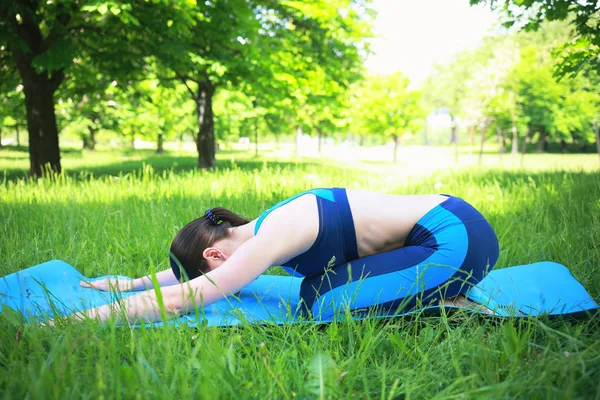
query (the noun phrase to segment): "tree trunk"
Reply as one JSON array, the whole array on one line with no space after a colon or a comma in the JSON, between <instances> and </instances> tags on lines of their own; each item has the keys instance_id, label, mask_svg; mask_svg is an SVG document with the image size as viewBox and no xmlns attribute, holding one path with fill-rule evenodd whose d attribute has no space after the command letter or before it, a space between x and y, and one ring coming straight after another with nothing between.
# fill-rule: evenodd
<instances>
[{"instance_id":1,"label":"tree trunk","mask_svg":"<svg viewBox=\"0 0 600 400\"><path fill-rule=\"evenodd\" d=\"M321 155L322 151L322 138L323 134L321 129L319 128L317 128L318 136L318 154Z\"/></svg>"},{"instance_id":2,"label":"tree trunk","mask_svg":"<svg viewBox=\"0 0 600 400\"><path fill-rule=\"evenodd\" d=\"M2 128L0 125L0 150L3 150L2 141Z\"/></svg>"},{"instance_id":3,"label":"tree trunk","mask_svg":"<svg viewBox=\"0 0 600 400\"><path fill-rule=\"evenodd\" d=\"M518 154L518 134L516 126L516 122L513 118L512 125L512 134L511 153L514 154Z\"/></svg>"},{"instance_id":4,"label":"tree trunk","mask_svg":"<svg viewBox=\"0 0 600 400\"><path fill-rule=\"evenodd\" d=\"M131 138L131 148L134 149L135 149L135 133L136 132L132 131Z\"/></svg>"},{"instance_id":5,"label":"tree trunk","mask_svg":"<svg viewBox=\"0 0 600 400\"><path fill-rule=\"evenodd\" d=\"M39 84L24 81L24 87L27 116L27 122L29 134L30 175L35 176L42 176L46 168L58 173L61 172L60 154L58 132L56 121L53 96L55 90L47 84Z\"/></svg>"},{"instance_id":6,"label":"tree trunk","mask_svg":"<svg viewBox=\"0 0 600 400\"><path fill-rule=\"evenodd\" d=\"M530 134L530 129L528 126L527 131L525 136L523 139L522 149L521 156L521 167L523 167L524 163L524 158L526 151L527 146L527 142L529 138Z\"/></svg>"},{"instance_id":7,"label":"tree trunk","mask_svg":"<svg viewBox=\"0 0 600 400\"><path fill-rule=\"evenodd\" d=\"M561 152L562 154L566 154L567 152L567 144L563 137L562 139L561 137L560 141L561 147Z\"/></svg>"},{"instance_id":8,"label":"tree trunk","mask_svg":"<svg viewBox=\"0 0 600 400\"><path fill-rule=\"evenodd\" d=\"M453 141L454 145L455 161L457 164L459 161L459 146L458 133L455 119L452 116L452 129L451 127Z\"/></svg>"},{"instance_id":9,"label":"tree trunk","mask_svg":"<svg viewBox=\"0 0 600 400\"><path fill-rule=\"evenodd\" d=\"M96 145L95 136L95 130L93 126L92 125L88 125L89 137L86 141L84 137L84 148L93 151L95 150L95 143Z\"/></svg>"},{"instance_id":10,"label":"tree trunk","mask_svg":"<svg viewBox=\"0 0 600 400\"><path fill-rule=\"evenodd\" d=\"M259 152L258 143L258 117L256 114L257 105L257 101L255 97L252 103L254 111L254 116L253 120L254 124L254 131L255 153L255 157L258 157Z\"/></svg>"},{"instance_id":11,"label":"tree trunk","mask_svg":"<svg viewBox=\"0 0 600 400\"><path fill-rule=\"evenodd\" d=\"M16 134L16 141L17 147L20 147L20 135L19 124L17 123L15 124Z\"/></svg>"},{"instance_id":12,"label":"tree trunk","mask_svg":"<svg viewBox=\"0 0 600 400\"><path fill-rule=\"evenodd\" d=\"M475 125L471 125L469 128L469 154L472 154L474 145L474 137Z\"/></svg>"},{"instance_id":13,"label":"tree trunk","mask_svg":"<svg viewBox=\"0 0 600 400\"><path fill-rule=\"evenodd\" d=\"M548 135L544 128L540 130L538 141L537 144L537 151L540 152L547 152L548 150Z\"/></svg>"},{"instance_id":14,"label":"tree trunk","mask_svg":"<svg viewBox=\"0 0 600 400\"><path fill-rule=\"evenodd\" d=\"M456 125L455 117L452 114L451 119L451 135L450 144L456 144L458 140L457 136Z\"/></svg>"},{"instance_id":15,"label":"tree trunk","mask_svg":"<svg viewBox=\"0 0 600 400\"><path fill-rule=\"evenodd\" d=\"M478 162L480 166L482 163L483 153L484 143L486 139L486 135L489 123L488 120L486 120L482 129L481 134L480 142L479 157Z\"/></svg>"},{"instance_id":16,"label":"tree trunk","mask_svg":"<svg viewBox=\"0 0 600 400\"><path fill-rule=\"evenodd\" d=\"M164 152L164 137L163 133L158 133L157 136L157 154L163 154Z\"/></svg>"},{"instance_id":17,"label":"tree trunk","mask_svg":"<svg viewBox=\"0 0 600 400\"><path fill-rule=\"evenodd\" d=\"M598 125L598 121L596 120L594 120L594 129L596 140L597 147L597 151L600 157L600 135Z\"/></svg>"},{"instance_id":18,"label":"tree trunk","mask_svg":"<svg viewBox=\"0 0 600 400\"><path fill-rule=\"evenodd\" d=\"M254 121L254 129L255 153L255 157L258 157L259 153L258 138L258 130L257 123L257 119L255 116Z\"/></svg>"},{"instance_id":19,"label":"tree trunk","mask_svg":"<svg viewBox=\"0 0 600 400\"><path fill-rule=\"evenodd\" d=\"M498 125L496 135L497 133L497 139L499 147L499 154L503 154L505 151L505 145L504 140L503 131Z\"/></svg>"},{"instance_id":20,"label":"tree trunk","mask_svg":"<svg viewBox=\"0 0 600 400\"><path fill-rule=\"evenodd\" d=\"M33 59L46 53L48 46L34 16L36 11L30 9L20 15L22 22L12 27L21 40L21 45L11 44L11 52L22 81L25 98L27 126L29 134L30 176L42 176L45 170L51 170L60 174L61 170L58 130L56 120L53 96L64 78L64 69L59 69L50 73L46 71L40 72L33 67ZM66 26L70 19L70 14L60 13L56 18L56 23ZM33 3L27 2L23 6L30 8Z\"/></svg>"},{"instance_id":21,"label":"tree trunk","mask_svg":"<svg viewBox=\"0 0 600 400\"><path fill-rule=\"evenodd\" d=\"M296 141L295 156L298 157L300 156L300 148L299 150L300 144L300 140L302 136L302 127L299 125L298 124L296 131Z\"/></svg>"},{"instance_id":22,"label":"tree trunk","mask_svg":"<svg viewBox=\"0 0 600 400\"><path fill-rule=\"evenodd\" d=\"M216 164L215 152L216 154L214 128L214 118L212 106L212 99L215 89L210 81L198 82L198 91L195 98L198 126L198 131L196 143L198 154L198 168L202 169L207 168L214 168Z\"/></svg>"},{"instance_id":23,"label":"tree trunk","mask_svg":"<svg viewBox=\"0 0 600 400\"><path fill-rule=\"evenodd\" d=\"M394 134L392 134L392 137L394 141L394 147L393 162L396 163L398 162L398 155L399 143L399 139L398 135Z\"/></svg>"}]
</instances>

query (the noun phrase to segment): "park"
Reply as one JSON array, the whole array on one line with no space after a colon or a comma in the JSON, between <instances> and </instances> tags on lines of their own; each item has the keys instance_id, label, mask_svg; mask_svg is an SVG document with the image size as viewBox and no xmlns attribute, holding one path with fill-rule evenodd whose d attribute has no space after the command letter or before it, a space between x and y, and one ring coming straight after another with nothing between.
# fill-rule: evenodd
<instances>
[{"instance_id":1,"label":"park","mask_svg":"<svg viewBox=\"0 0 600 400\"><path fill-rule=\"evenodd\" d=\"M211 323L200 301L189 319L158 304L159 324L114 315L106 320L65 318L63 294L41 289L50 313L26 312L13 304L30 301L28 292L12 303L0 282L0 392L2 398L267 398L271 399L526 398L597 398L600 394L600 341L597 305L600 301L600 63L600 12L592 2L534 1L529 9L519 1L452 0L443 7L493 13L498 22L471 48L459 50L415 81L397 67L391 73L373 72L368 61L377 50L377 19L392 13L381 1L166 0L121 2L60 0L52 2L3 2L0 6L0 268L4 283L19 273L52 260L62 260L87 279L101 276L150 277L150 289L160 295L158 272L174 267L171 240L191 219L210 216L208 208L224 207L252 220L277 203L314 188L335 188L407 196L449 194L466 200L483 214L497 235L499 251L493 272L544 262L560 263L594 306L571 313L555 312L550 304L540 314L495 310L491 301L485 314L472 306L422 307L379 315L376 307L363 316L346 304L332 318L321 321L316 313L301 317L283 298L279 304L282 320L273 315L257 322L243 316L233 323ZM244 308L244 288L236 288L222 300ZM273 264L262 275L291 280L279 264ZM118 291L105 291L112 301L123 302ZM532 286L546 278L543 273L523 285Z\"/></svg>"}]
</instances>

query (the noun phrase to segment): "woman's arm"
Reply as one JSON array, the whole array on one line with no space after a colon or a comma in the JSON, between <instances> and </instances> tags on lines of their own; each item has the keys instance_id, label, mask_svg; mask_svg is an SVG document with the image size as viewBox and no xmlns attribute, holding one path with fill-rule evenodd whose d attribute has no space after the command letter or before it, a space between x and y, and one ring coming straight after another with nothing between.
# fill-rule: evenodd
<instances>
[{"instance_id":1,"label":"woman's arm","mask_svg":"<svg viewBox=\"0 0 600 400\"><path fill-rule=\"evenodd\" d=\"M200 307L208 305L242 289L254 280L271 265L279 265L305 251L312 246L318 234L319 224L317 205L312 196L304 196L285 206L274 211L261 227L258 235L251 238L241 245L223 264L206 274L184 283L163 288L160 292L165 313L169 316L176 316L191 312ZM156 290L149 290L119 301L72 315L72 318L83 320L88 317L104 321L112 316L124 316L128 321L145 322L159 321L162 317ZM307 218L308 214L315 218Z\"/></svg>"},{"instance_id":2,"label":"woman's arm","mask_svg":"<svg viewBox=\"0 0 600 400\"><path fill-rule=\"evenodd\" d=\"M162 301L167 318L191 312L198 307L210 304L238 291L250 283L269 267L283 261L279 256L283 247L274 245L268 237L256 237L250 239L239 247L222 265L209 273L182 284L166 287L161 290ZM74 314L69 317L79 320L90 318L106 321L110 316L123 317L132 322L145 322L160 321L162 317L156 290L149 290L119 301Z\"/></svg>"},{"instance_id":3,"label":"woman's arm","mask_svg":"<svg viewBox=\"0 0 600 400\"><path fill-rule=\"evenodd\" d=\"M163 287L175 285L180 283L175 276L171 268L156 273L156 278L159 286ZM152 280L152 273L143 277L137 278L132 280L131 290L147 290L154 287Z\"/></svg>"},{"instance_id":4,"label":"woman's arm","mask_svg":"<svg viewBox=\"0 0 600 400\"><path fill-rule=\"evenodd\" d=\"M103 291L134 291L147 290L153 287L152 279L152 275L150 274L141 278L131 279L122 279L108 278L89 282L87 281L80 281L80 287L93 288ZM157 282L161 287L174 285L179 283L179 282L170 268L169 269L156 273Z\"/></svg>"}]
</instances>

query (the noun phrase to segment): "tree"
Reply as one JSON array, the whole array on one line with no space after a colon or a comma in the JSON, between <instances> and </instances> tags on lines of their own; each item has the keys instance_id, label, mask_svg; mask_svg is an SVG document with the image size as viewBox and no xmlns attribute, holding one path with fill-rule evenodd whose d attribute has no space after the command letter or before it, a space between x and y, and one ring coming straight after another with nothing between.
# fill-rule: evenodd
<instances>
[{"instance_id":1,"label":"tree","mask_svg":"<svg viewBox=\"0 0 600 400\"><path fill-rule=\"evenodd\" d=\"M251 74L254 78L243 90L253 96L264 111L264 119L274 133L296 129L297 139L303 130L316 131L320 138L336 129L340 120L340 110L344 108L344 97L351 84L363 76L363 58L368 52L368 45L364 40L371 36L372 10L368 8L369 1L338 0L337 1L289 2L273 11L264 13L265 19L262 28L268 34L260 36L253 49L258 57L265 54L265 48L269 49L271 61L264 67L257 63Z\"/></svg>"},{"instance_id":2,"label":"tree","mask_svg":"<svg viewBox=\"0 0 600 400\"><path fill-rule=\"evenodd\" d=\"M598 80L595 76L587 77L581 74L568 81L561 81L559 88L560 103L556 107L555 125L556 139L560 141L562 152L567 152L567 142L579 143L584 150L595 141L593 129L593 122L597 117L600 111L600 100Z\"/></svg>"},{"instance_id":3,"label":"tree","mask_svg":"<svg viewBox=\"0 0 600 400\"><path fill-rule=\"evenodd\" d=\"M144 55L143 49L161 38L161 27L167 28L169 14L186 12L189 2L154 1L150 4L142 1L121 3L109 1L77 0L65 0L58 2L29 0L0 2L0 47L6 48L11 55L10 59L2 57L3 67L18 71L24 89L29 136L30 174L39 177L47 167L56 172L61 172L59 143L54 100L56 91L63 82L83 71L93 71L102 76L143 75Z\"/></svg>"},{"instance_id":4,"label":"tree","mask_svg":"<svg viewBox=\"0 0 600 400\"><path fill-rule=\"evenodd\" d=\"M425 103L429 105L431 111L435 111L441 108L445 108L451 119L451 127L450 144L458 145L458 121L463 111L463 100L467 94L467 88L465 84L472 74L476 64L472 51L465 51L457 54L455 58L447 64L434 66L434 70L430 77L424 82L423 89Z\"/></svg>"},{"instance_id":5,"label":"tree","mask_svg":"<svg viewBox=\"0 0 600 400\"><path fill-rule=\"evenodd\" d=\"M16 68L22 80L24 90L29 134L30 164L30 172L35 175L40 175L45 164L49 164L55 171L60 172L60 156L58 144L58 133L54 110L54 93L64 78L64 66L56 63L53 57L53 47L64 35L66 25L70 22L71 16L62 4L51 8L40 8L40 4L29 2L3 2L0 6L0 38L2 47L8 49L12 56L12 60L2 57L3 62L10 63L9 69ZM40 24L42 17L48 22L47 27ZM43 68L44 64L50 68Z\"/></svg>"},{"instance_id":6,"label":"tree","mask_svg":"<svg viewBox=\"0 0 600 400\"><path fill-rule=\"evenodd\" d=\"M14 67L9 61L11 56L6 46L0 44L0 139L3 132L7 132L5 128L15 130L17 145L20 145L20 128L25 126L25 115L23 87L20 83L19 77Z\"/></svg>"},{"instance_id":7,"label":"tree","mask_svg":"<svg viewBox=\"0 0 600 400\"><path fill-rule=\"evenodd\" d=\"M462 106L464 121L472 127L470 141L472 145L473 139L472 134L476 126L481 126L481 132L479 156L479 162L482 163L483 148L488 132L495 132L489 128L497 115L507 113L515 113L515 94L508 82L513 67L519 55L512 42L503 36L491 41L486 39L474 53L474 61L471 75L464 84L467 90L462 100ZM503 129L497 126L496 132L501 133Z\"/></svg>"},{"instance_id":8,"label":"tree","mask_svg":"<svg viewBox=\"0 0 600 400\"><path fill-rule=\"evenodd\" d=\"M96 86L92 87L91 83L82 84L78 76L64 83L57 92L58 100L56 106L58 127L62 130L70 128L81 138L84 149L95 150L98 132L105 130L117 130L119 125L119 119L116 112L118 105L116 101L119 91L117 87L117 81L110 82L97 81Z\"/></svg>"},{"instance_id":9,"label":"tree","mask_svg":"<svg viewBox=\"0 0 600 400\"><path fill-rule=\"evenodd\" d=\"M358 116L360 123L360 129L363 133L391 137L394 143L394 150L393 161L397 163L397 153L401 138L415 132L421 128L425 114L420 101L421 96L420 92L408 90L409 80L399 72L385 76L378 75L367 78L363 85L358 91Z\"/></svg>"},{"instance_id":10,"label":"tree","mask_svg":"<svg viewBox=\"0 0 600 400\"><path fill-rule=\"evenodd\" d=\"M199 153L198 166L203 169L215 166L215 143L213 97L219 87L236 87L263 104L259 98L264 92L265 82L273 83L287 79L280 71L286 69L288 75L300 75L326 64L331 65L333 60L346 63L349 71L353 69L353 64L363 61L358 57L362 25L349 22L360 21L361 15L353 9L358 2L343 0L332 2L321 0L310 3L237 0L218 0L204 3L186 16L195 22L191 25L174 20L166 34L156 45L154 53L162 67L172 74L162 79L178 79L184 84L195 103L198 123L197 148ZM274 83L275 88L285 88L289 94L295 89ZM243 90L244 85L257 88L250 91ZM344 74L341 68L338 76Z\"/></svg>"},{"instance_id":11,"label":"tree","mask_svg":"<svg viewBox=\"0 0 600 400\"><path fill-rule=\"evenodd\" d=\"M156 140L157 146L157 153L161 155L164 151L164 141L176 135L181 138L182 134L186 132L192 132L194 128L194 107L185 88L180 84L175 84L165 87L160 85L158 80L151 80L142 82L143 88L134 90L144 92L144 101L142 104L142 113L140 116L150 122L150 126L140 132L145 136Z\"/></svg>"},{"instance_id":12,"label":"tree","mask_svg":"<svg viewBox=\"0 0 600 400\"><path fill-rule=\"evenodd\" d=\"M574 27L575 35L572 40L567 40L561 47L557 47L557 55L556 74L561 77L567 75L573 76L577 74L587 65L600 73L600 7L596 0L582 0L578 1L566 0L470 0L470 5L481 4L489 4L492 9L502 9L506 17L505 26L510 27L517 25L528 31L541 29L545 21L559 21L568 20Z\"/></svg>"},{"instance_id":13,"label":"tree","mask_svg":"<svg viewBox=\"0 0 600 400\"><path fill-rule=\"evenodd\" d=\"M249 125L253 125L255 117L252 99L241 92L229 89L221 89L215 97L214 103L215 117L215 130L218 139L225 140L236 140L242 137L250 137L252 133Z\"/></svg>"},{"instance_id":14,"label":"tree","mask_svg":"<svg viewBox=\"0 0 600 400\"><path fill-rule=\"evenodd\" d=\"M21 146L21 128L26 126L26 120L24 104L24 98L21 86L17 86L15 90L5 91L3 95L0 95L0 129L4 128L14 130L16 137L16 142L17 146Z\"/></svg>"},{"instance_id":15,"label":"tree","mask_svg":"<svg viewBox=\"0 0 600 400\"><path fill-rule=\"evenodd\" d=\"M588 68L576 77L557 82L553 74L553 59L552 50L564 38L569 36L569 26L564 22L544 23L537 31L525 32L507 32L503 35L486 38L475 50L460 54L446 67L437 67L439 71L426 82L426 99L433 109L443 107L454 111L455 120L459 118L462 125L470 126L471 138L475 127L487 127L486 131L482 130L481 144L491 134L497 133L503 148L507 131L512 133L512 152L517 153L519 132L525 132L523 144L530 138L537 139L538 151L548 151L550 141L560 141L564 151L569 141L592 141L591 124L598 106L596 98L599 82L596 73Z\"/></svg>"}]
</instances>

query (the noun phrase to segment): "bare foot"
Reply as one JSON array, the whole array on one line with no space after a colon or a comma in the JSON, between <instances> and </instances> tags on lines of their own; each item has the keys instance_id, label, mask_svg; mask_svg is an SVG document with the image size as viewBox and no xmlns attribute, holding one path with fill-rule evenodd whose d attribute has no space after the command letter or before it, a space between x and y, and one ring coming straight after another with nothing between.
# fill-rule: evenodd
<instances>
[{"instance_id":1,"label":"bare foot","mask_svg":"<svg viewBox=\"0 0 600 400\"><path fill-rule=\"evenodd\" d=\"M492 315L496 314L492 310L480 304L471 301L462 295L459 295L454 297L441 300L440 303L441 306L452 306L462 308L467 308L476 311Z\"/></svg>"}]
</instances>

